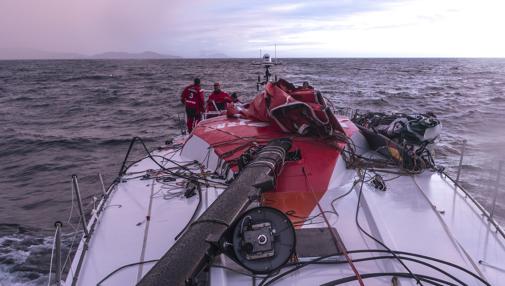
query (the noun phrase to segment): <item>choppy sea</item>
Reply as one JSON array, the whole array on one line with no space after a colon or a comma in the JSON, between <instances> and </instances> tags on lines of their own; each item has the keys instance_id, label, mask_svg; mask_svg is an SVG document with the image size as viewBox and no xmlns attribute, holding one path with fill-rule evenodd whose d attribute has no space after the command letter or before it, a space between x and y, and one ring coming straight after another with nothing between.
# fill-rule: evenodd
<instances>
[{"instance_id":1,"label":"choppy sea","mask_svg":"<svg viewBox=\"0 0 505 286\"><path fill-rule=\"evenodd\" d=\"M70 180L72 175L77 173L85 207L91 209L94 197L99 197L101 186L97 174L101 172L107 185L115 178L132 136L140 136L153 148L179 133L177 114L183 111L179 98L180 91L196 76L202 79L203 88L209 91L214 81L220 81L225 91L237 92L242 102L256 95L256 81L260 70L247 59L204 60L196 59L172 60L102 60L0 61L0 285L47 285L55 220L64 221L64 260L75 237L76 213L70 214L72 197ZM274 73L296 83L308 81L341 108L356 108L362 110L401 112L434 112L443 123L443 131L436 148L435 161L455 176L457 171L463 139L467 141L461 177L464 186L487 208L491 208L494 195L493 183L497 177L496 170L500 160L505 160L505 59L283 59L283 64L274 68ZM505 225L505 187L499 191L495 213L499 222Z\"/></svg>"}]
</instances>

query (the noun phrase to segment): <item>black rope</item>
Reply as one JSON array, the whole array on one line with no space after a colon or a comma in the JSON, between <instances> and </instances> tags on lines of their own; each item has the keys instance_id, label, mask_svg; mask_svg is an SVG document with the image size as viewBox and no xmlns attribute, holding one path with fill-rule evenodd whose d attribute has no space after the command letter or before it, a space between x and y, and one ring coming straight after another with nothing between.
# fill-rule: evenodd
<instances>
[{"instance_id":1,"label":"black rope","mask_svg":"<svg viewBox=\"0 0 505 286\"><path fill-rule=\"evenodd\" d=\"M359 214L360 204L361 199L363 191L363 187L367 170L365 169L362 179L358 197L358 200L356 210L355 221L360 231L364 233L367 236L382 246L387 250L394 256L397 257L395 253L385 244L374 237L363 229L359 223L358 214ZM417 276L404 264L402 260L398 258L398 260L402 266L406 269L408 273L411 273L412 277L416 280L418 285L422 285L422 284Z\"/></svg>"},{"instance_id":2,"label":"black rope","mask_svg":"<svg viewBox=\"0 0 505 286\"><path fill-rule=\"evenodd\" d=\"M149 158L164 171L165 171L174 176L175 176L189 180L196 183L201 183L198 178L197 178L190 176L185 176L174 172L162 165L156 160L155 160L153 156L150 152L141 137L134 137L133 141L135 138L140 142L144 149L147 154L148 159ZM164 159L173 164L179 166L184 169L189 170L188 168L180 165L176 162L168 158L164 157L163 156ZM222 185L227 187L228 184L222 182L210 180L207 179L206 182L209 182Z\"/></svg>"},{"instance_id":3,"label":"black rope","mask_svg":"<svg viewBox=\"0 0 505 286\"><path fill-rule=\"evenodd\" d=\"M181 235L184 234L188 227L192 224L198 213L201 207L202 201L202 193L200 185L197 185L198 195L198 202L197 206L194 211L190 219L186 224L182 230L175 236L174 240L178 240Z\"/></svg>"},{"instance_id":4,"label":"black rope","mask_svg":"<svg viewBox=\"0 0 505 286\"><path fill-rule=\"evenodd\" d=\"M150 260L138 262L133 263L124 265L116 269L110 273L96 284L98 286L116 273L121 270L129 267L143 264L156 262L160 260L158 259L153 259L155 260Z\"/></svg>"},{"instance_id":5,"label":"black rope","mask_svg":"<svg viewBox=\"0 0 505 286\"><path fill-rule=\"evenodd\" d=\"M306 266L316 264L344 264L348 262L346 260L334 261L320 261L328 258L341 255L340 253L336 254L332 254L319 257L310 261L286 265L284 267L296 266L274 277L270 281L266 282L267 279L273 277L270 275L265 277L259 285L264 286L270 285L281 278ZM482 278L468 270L458 265L446 261L431 257L413 253L401 251L392 251L397 254L401 254L420 258L436 262L450 266L459 270L475 278L487 286L491 285ZM466 284L447 272L431 264L418 259L402 256L401 259L404 259L419 263L436 270L453 279L462 285L466 285ZM398 259L394 256L376 256L370 257L355 259L352 262L360 262L372 260L387 259ZM348 251L349 254L362 253L386 253L390 254L390 251L380 249L373 250L369 250L354 250Z\"/></svg>"},{"instance_id":6,"label":"black rope","mask_svg":"<svg viewBox=\"0 0 505 286\"><path fill-rule=\"evenodd\" d=\"M441 286L446 285L453 286L457 286L459 285L438 278L426 275L419 274L415 274L416 277L418 277L417 280L422 281L428 283L432 285ZM370 273L362 274L361 276L363 279L379 277L390 276L397 277L412 278L413 273L397 272L380 272L378 273ZM357 276L350 276L331 281L320 285L323 286L331 286L338 285L346 283L357 280ZM439 284L443 282L445 284Z\"/></svg>"}]
</instances>

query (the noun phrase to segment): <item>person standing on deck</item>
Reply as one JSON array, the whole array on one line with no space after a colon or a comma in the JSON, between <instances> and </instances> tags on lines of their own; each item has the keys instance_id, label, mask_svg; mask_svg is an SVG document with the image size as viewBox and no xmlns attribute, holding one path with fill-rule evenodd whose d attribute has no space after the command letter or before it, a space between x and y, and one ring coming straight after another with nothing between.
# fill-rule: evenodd
<instances>
[{"instance_id":1,"label":"person standing on deck","mask_svg":"<svg viewBox=\"0 0 505 286\"><path fill-rule=\"evenodd\" d=\"M232 98L228 93L224 92L220 89L220 83L216 82L215 84L214 82L214 90L208 98L206 111L221 111L226 110L226 104L229 103L234 102Z\"/></svg>"},{"instance_id":2,"label":"person standing on deck","mask_svg":"<svg viewBox=\"0 0 505 286\"><path fill-rule=\"evenodd\" d=\"M191 133L195 125L201 120L204 109L204 94L201 88L199 78L195 78L193 84L186 87L183 91L181 95L181 102L185 105L187 118L187 128L189 133Z\"/></svg>"}]
</instances>

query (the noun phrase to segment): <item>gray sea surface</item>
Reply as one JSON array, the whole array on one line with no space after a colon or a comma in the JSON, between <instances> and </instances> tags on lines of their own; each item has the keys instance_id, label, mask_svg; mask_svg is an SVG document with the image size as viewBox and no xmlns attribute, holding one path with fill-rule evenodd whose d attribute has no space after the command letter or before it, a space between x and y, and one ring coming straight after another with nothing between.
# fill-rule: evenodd
<instances>
[{"instance_id":1,"label":"gray sea surface","mask_svg":"<svg viewBox=\"0 0 505 286\"><path fill-rule=\"evenodd\" d=\"M42 285L47 283L55 220L64 221L64 259L76 235L72 226L78 221L75 212L70 216L72 196L70 180L72 174L77 174L86 210L92 209L93 197L99 198L101 187L97 174L102 173L108 185L116 176L132 136L141 136L151 148L162 145L165 140L179 134L177 114L184 112L179 100L180 91L197 76L202 79L203 88L210 92L213 82L219 81L225 91L238 93L243 102L256 95L256 81L260 70L247 59L204 60L196 59L178 59L174 60L100 60L0 61L0 285ZM443 123L443 130L436 148L435 161L453 175L457 172L462 141L467 140L461 179L464 185L481 204L490 210L494 193L491 185L496 179L498 162L505 159L505 59L283 59L283 65L273 67L274 74L299 84L307 80L341 109L351 108L363 110L415 113L434 112ZM495 212L500 223L505 224L505 191L503 186L499 193Z\"/></svg>"}]
</instances>

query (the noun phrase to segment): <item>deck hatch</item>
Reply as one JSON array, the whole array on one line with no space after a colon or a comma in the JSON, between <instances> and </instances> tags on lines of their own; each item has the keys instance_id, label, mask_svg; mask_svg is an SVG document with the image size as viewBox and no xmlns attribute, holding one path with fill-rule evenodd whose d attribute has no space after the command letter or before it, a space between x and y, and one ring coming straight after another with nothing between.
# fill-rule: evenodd
<instances>
[{"instance_id":1,"label":"deck hatch","mask_svg":"<svg viewBox=\"0 0 505 286\"><path fill-rule=\"evenodd\" d=\"M297 229L296 232L296 252L299 257L318 257L331 254L343 252L337 248L334 242L329 228L306 228L304 229Z\"/></svg>"}]
</instances>

